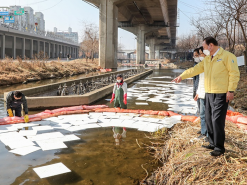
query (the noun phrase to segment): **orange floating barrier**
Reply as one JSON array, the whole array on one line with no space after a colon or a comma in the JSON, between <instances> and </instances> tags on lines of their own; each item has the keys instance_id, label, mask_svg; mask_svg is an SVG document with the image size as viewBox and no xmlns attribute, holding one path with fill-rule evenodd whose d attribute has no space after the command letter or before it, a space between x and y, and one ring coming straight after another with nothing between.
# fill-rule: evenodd
<instances>
[{"instance_id":1,"label":"orange floating barrier","mask_svg":"<svg viewBox=\"0 0 247 185\"><path fill-rule=\"evenodd\" d=\"M182 121L186 121L193 122L198 118L195 116L182 116L181 119Z\"/></svg>"},{"instance_id":2,"label":"orange floating barrier","mask_svg":"<svg viewBox=\"0 0 247 185\"><path fill-rule=\"evenodd\" d=\"M169 113L166 111L159 111L158 115L161 116L169 116Z\"/></svg>"},{"instance_id":3,"label":"orange floating barrier","mask_svg":"<svg viewBox=\"0 0 247 185\"><path fill-rule=\"evenodd\" d=\"M181 114L179 114L175 113L171 111L167 111L170 117L171 116L176 116Z\"/></svg>"},{"instance_id":4,"label":"orange floating barrier","mask_svg":"<svg viewBox=\"0 0 247 185\"><path fill-rule=\"evenodd\" d=\"M227 115L230 116L235 116L239 115L244 116L242 114L238 112L234 112L230 110L227 110Z\"/></svg>"}]
</instances>

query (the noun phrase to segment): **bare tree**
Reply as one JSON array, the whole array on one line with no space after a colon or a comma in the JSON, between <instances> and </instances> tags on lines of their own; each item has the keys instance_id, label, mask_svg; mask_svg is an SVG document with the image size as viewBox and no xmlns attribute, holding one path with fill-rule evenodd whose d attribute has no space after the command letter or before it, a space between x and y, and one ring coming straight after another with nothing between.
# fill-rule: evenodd
<instances>
[{"instance_id":1,"label":"bare tree","mask_svg":"<svg viewBox=\"0 0 247 185\"><path fill-rule=\"evenodd\" d=\"M201 39L195 34L192 34L188 35L184 35L180 37L179 38L177 42L177 46L176 46L179 53L182 54L184 59L186 60L187 58L188 53L194 52L193 51L193 50L201 46L202 39Z\"/></svg>"},{"instance_id":2,"label":"bare tree","mask_svg":"<svg viewBox=\"0 0 247 185\"><path fill-rule=\"evenodd\" d=\"M94 58L94 54L99 52L99 29L96 24L83 22L83 28L84 26L82 41L80 46L82 51L86 56L88 58L92 59L93 62Z\"/></svg>"}]
</instances>

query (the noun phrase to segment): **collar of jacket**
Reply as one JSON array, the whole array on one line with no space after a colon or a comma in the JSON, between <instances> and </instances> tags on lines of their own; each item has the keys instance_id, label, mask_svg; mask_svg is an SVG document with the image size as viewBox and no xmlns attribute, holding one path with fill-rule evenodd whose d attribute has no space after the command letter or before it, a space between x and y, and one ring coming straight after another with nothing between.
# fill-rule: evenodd
<instances>
[{"instance_id":1,"label":"collar of jacket","mask_svg":"<svg viewBox=\"0 0 247 185\"><path fill-rule=\"evenodd\" d=\"M116 84L119 86L119 85L122 86L124 82L124 81L121 82Z\"/></svg>"},{"instance_id":2,"label":"collar of jacket","mask_svg":"<svg viewBox=\"0 0 247 185\"><path fill-rule=\"evenodd\" d=\"M221 47L219 47L220 49L216 55L214 56L212 61L216 60L217 59L218 60L220 55L223 53L224 49ZM206 58L207 57L207 61L210 62L211 62L211 57L213 56L210 55L208 56L204 57Z\"/></svg>"}]
</instances>

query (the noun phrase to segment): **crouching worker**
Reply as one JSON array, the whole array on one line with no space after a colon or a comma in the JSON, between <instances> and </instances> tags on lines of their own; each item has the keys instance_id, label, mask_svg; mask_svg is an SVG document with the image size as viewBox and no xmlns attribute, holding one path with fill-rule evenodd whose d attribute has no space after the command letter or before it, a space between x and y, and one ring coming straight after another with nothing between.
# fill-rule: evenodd
<instances>
[{"instance_id":1,"label":"crouching worker","mask_svg":"<svg viewBox=\"0 0 247 185\"><path fill-rule=\"evenodd\" d=\"M112 97L111 101L110 102L111 104L114 100L114 108L119 107L123 109L127 109L127 83L124 82L123 79L122 75L117 75L117 82L114 86Z\"/></svg>"},{"instance_id":2,"label":"crouching worker","mask_svg":"<svg viewBox=\"0 0 247 185\"><path fill-rule=\"evenodd\" d=\"M27 102L25 96L19 91L11 91L13 92L9 92L6 98L7 110L7 114L9 117L13 117L13 111L15 111L15 116L20 117L22 116L21 111L22 113L22 104L25 114L24 119L26 123L29 122L28 111Z\"/></svg>"}]
</instances>

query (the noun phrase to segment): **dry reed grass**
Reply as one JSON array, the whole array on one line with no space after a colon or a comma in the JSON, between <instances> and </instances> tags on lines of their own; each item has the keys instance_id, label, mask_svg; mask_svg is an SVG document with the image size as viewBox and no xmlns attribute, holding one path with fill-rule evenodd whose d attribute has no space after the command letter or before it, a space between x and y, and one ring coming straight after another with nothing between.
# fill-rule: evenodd
<instances>
[{"instance_id":1,"label":"dry reed grass","mask_svg":"<svg viewBox=\"0 0 247 185\"><path fill-rule=\"evenodd\" d=\"M177 67L182 69L186 69L190 68L194 66L194 62L192 61L186 61L184 62L177 62L173 63L178 66Z\"/></svg>"},{"instance_id":2,"label":"dry reed grass","mask_svg":"<svg viewBox=\"0 0 247 185\"><path fill-rule=\"evenodd\" d=\"M200 146L203 144L209 144L202 141L193 139L199 136L196 133L200 128L199 124L186 122L186 123L177 124L170 131L166 130L161 133L153 135L150 139L155 139L155 142L152 142L152 146L147 147L154 157L162 163L164 166L156 170L148 180L144 180L142 184L155 185L161 185L168 184L168 185L181 184L247 184L247 153L246 149L247 137L246 133L237 128L236 124L230 123L226 123L226 143L225 141L226 152L224 156L218 157L216 158L209 155L210 150L205 149Z\"/></svg>"},{"instance_id":3,"label":"dry reed grass","mask_svg":"<svg viewBox=\"0 0 247 185\"><path fill-rule=\"evenodd\" d=\"M247 115L247 74L244 67L240 67L240 81L239 81L237 90L235 92L235 100L231 102L231 106L233 106L237 111Z\"/></svg>"},{"instance_id":4,"label":"dry reed grass","mask_svg":"<svg viewBox=\"0 0 247 185\"><path fill-rule=\"evenodd\" d=\"M38 54L40 55L35 55L34 59L30 59L26 58L23 61L19 56L15 61L11 58L5 58L4 60L0 60L0 85L8 85L12 84L21 83L25 81L29 78L46 79L51 77L49 76L61 77L65 77L74 75L81 74L92 71L96 69L98 65L97 60L88 62L83 59L79 59L72 61L66 62L60 61L48 61L47 57L45 57L43 53Z\"/></svg>"}]
</instances>

